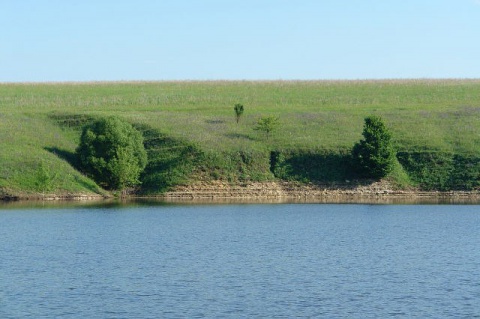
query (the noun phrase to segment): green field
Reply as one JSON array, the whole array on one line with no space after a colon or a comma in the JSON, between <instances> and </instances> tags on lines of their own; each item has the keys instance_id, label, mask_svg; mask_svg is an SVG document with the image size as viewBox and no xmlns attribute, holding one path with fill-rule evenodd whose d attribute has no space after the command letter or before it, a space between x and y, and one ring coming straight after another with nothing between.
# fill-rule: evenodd
<instances>
[{"instance_id":1,"label":"green field","mask_svg":"<svg viewBox=\"0 0 480 319\"><path fill-rule=\"evenodd\" d=\"M48 190L57 194L103 192L96 184L75 169L73 153L78 143L82 125L98 117L114 115L124 118L144 133L151 163L144 177L144 192L150 193L161 192L178 183L187 183L193 179L266 180L275 178L270 169L271 152L276 151L299 155L293 160L303 159L309 163L303 167L315 166L314 159L335 161L335 154L345 154L361 137L364 118L369 115L381 115L392 132L399 152L410 154L426 153L431 154L444 154L472 159L474 167L480 154L480 80L401 80L395 81L283 81L261 82L238 81L186 82L144 82L39 84L0 84L0 188L2 193L17 194L39 193L41 189L38 183L39 167L43 165L54 182ZM261 132L252 130L258 118L269 115L279 116L281 125L268 140ZM343 178L345 174L319 174L309 177L308 171L301 174L291 174L290 178L304 180ZM233 108L237 102L245 105L245 113L237 125ZM333 166L326 165L323 170L331 170Z\"/></svg>"}]
</instances>

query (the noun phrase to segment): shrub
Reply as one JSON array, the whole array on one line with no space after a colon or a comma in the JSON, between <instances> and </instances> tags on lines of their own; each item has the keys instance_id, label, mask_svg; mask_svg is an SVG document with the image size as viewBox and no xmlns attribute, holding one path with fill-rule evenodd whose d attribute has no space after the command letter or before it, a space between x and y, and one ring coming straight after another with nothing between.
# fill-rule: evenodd
<instances>
[{"instance_id":1,"label":"shrub","mask_svg":"<svg viewBox=\"0 0 480 319\"><path fill-rule=\"evenodd\" d=\"M396 160L396 155L392 140L391 134L379 116L371 116L364 119L365 121L363 132L364 139L354 145L352 152L353 166L361 177L379 179L384 177L390 173L395 166Z\"/></svg>"},{"instance_id":2,"label":"shrub","mask_svg":"<svg viewBox=\"0 0 480 319\"><path fill-rule=\"evenodd\" d=\"M263 117L258 120L256 125L253 130L257 130L262 131L266 133L267 138L269 138L271 132L275 130L279 125L279 117L269 116L267 117Z\"/></svg>"},{"instance_id":3,"label":"shrub","mask_svg":"<svg viewBox=\"0 0 480 319\"><path fill-rule=\"evenodd\" d=\"M85 173L95 180L100 185L108 189L123 190L127 187L131 187L139 184L139 178L140 174L144 169L147 163L147 157L143 142L143 138L141 134L128 123L116 117L111 117L99 120L85 127L82 132L80 144L76 151L81 166Z\"/></svg>"}]
</instances>

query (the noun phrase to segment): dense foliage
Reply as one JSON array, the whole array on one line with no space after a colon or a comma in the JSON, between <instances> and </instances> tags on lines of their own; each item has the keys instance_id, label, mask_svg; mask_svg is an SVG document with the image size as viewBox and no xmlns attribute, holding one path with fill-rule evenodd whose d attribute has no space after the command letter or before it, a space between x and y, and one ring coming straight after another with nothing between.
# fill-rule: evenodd
<instances>
[{"instance_id":1,"label":"dense foliage","mask_svg":"<svg viewBox=\"0 0 480 319\"><path fill-rule=\"evenodd\" d=\"M392 136L380 117L376 116L370 116L365 118L365 122L363 132L364 139L354 145L352 152L353 165L357 173L362 177L377 179L385 177L393 170L396 159L396 154L392 140Z\"/></svg>"},{"instance_id":2,"label":"dense foliage","mask_svg":"<svg viewBox=\"0 0 480 319\"><path fill-rule=\"evenodd\" d=\"M139 184L139 176L144 169L147 163L147 155L143 143L143 138L141 134L128 123L116 117L108 117L97 121L85 127L82 132L80 144L76 151L80 161L82 169L99 184L108 189L122 190L129 187Z\"/></svg>"}]
</instances>

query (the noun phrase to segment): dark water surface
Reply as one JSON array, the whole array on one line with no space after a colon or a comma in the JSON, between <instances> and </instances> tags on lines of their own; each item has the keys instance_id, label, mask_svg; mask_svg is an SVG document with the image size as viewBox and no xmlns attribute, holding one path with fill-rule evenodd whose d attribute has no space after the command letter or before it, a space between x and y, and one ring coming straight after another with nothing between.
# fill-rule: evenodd
<instances>
[{"instance_id":1,"label":"dark water surface","mask_svg":"<svg viewBox=\"0 0 480 319\"><path fill-rule=\"evenodd\" d=\"M390 317L445 318L480 318L480 205L381 205L257 204L253 205L184 205L75 208L17 209L0 209L0 318L146 318L261 317L386 318Z\"/></svg>"}]
</instances>

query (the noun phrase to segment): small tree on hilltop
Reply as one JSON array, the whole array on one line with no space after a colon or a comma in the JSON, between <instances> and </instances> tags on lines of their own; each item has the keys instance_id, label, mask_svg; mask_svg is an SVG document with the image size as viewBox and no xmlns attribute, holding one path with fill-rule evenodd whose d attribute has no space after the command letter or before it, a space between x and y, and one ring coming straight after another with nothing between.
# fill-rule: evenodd
<instances>
[{"instance_id":1,"label":"small tree on hilltop","mask_svg":"<svg viewBox=\"0 0 480 319\"><path fill-rule=\"evenodd\" d=\"M269 138L271 132L275 130L279 125L279 119L278 117L270 116L266 116L268 117L263 117L258 120L256 125L253 130L256 130L261 131L266 133L267 138Z\"/></svg>"},{"instance_id":2,"label":"small tree on hilltop","mask_svg":"<svg viewBox=\"0 0 480 319\"><path fill-rule=\"evenodd\" d=\"M354 145L352 152L353 164L357 171L362 177L378 179L382 178L389 174L394 168L396 158L396 154L392 140L392 136L380 117L376 116L370 116L365 119L363 134L364 139L363 139Z\"/></svg>"},{"instance_id":3,"label":"small tree on hilltop","mask_svg":"<svg viewBox=\"0 0 480 319\"><path fill-rule=\"evenodd\" d=\"M240 118L242 115L244 111L244 106L241 104L235 104L234 109L236 116L236 122L239 123Z\"/></svg>"},{"instance_id":4,"label":"small tree on hilltop","mask_svg":"<svg viewBox=\"0 0 480 319\"><path fill-rule=\"evenodd\" d=\"M143 143L143 138L141 134L128 123L116 117L111 117L99 120L84 128L81 137L80 145L77 148L76 152L83 170L100 185L108 189L123 190L127 187L131 187L139 184L139 176L146 166L147 162L147 155Z\"/></svg>"}]
</instances>

